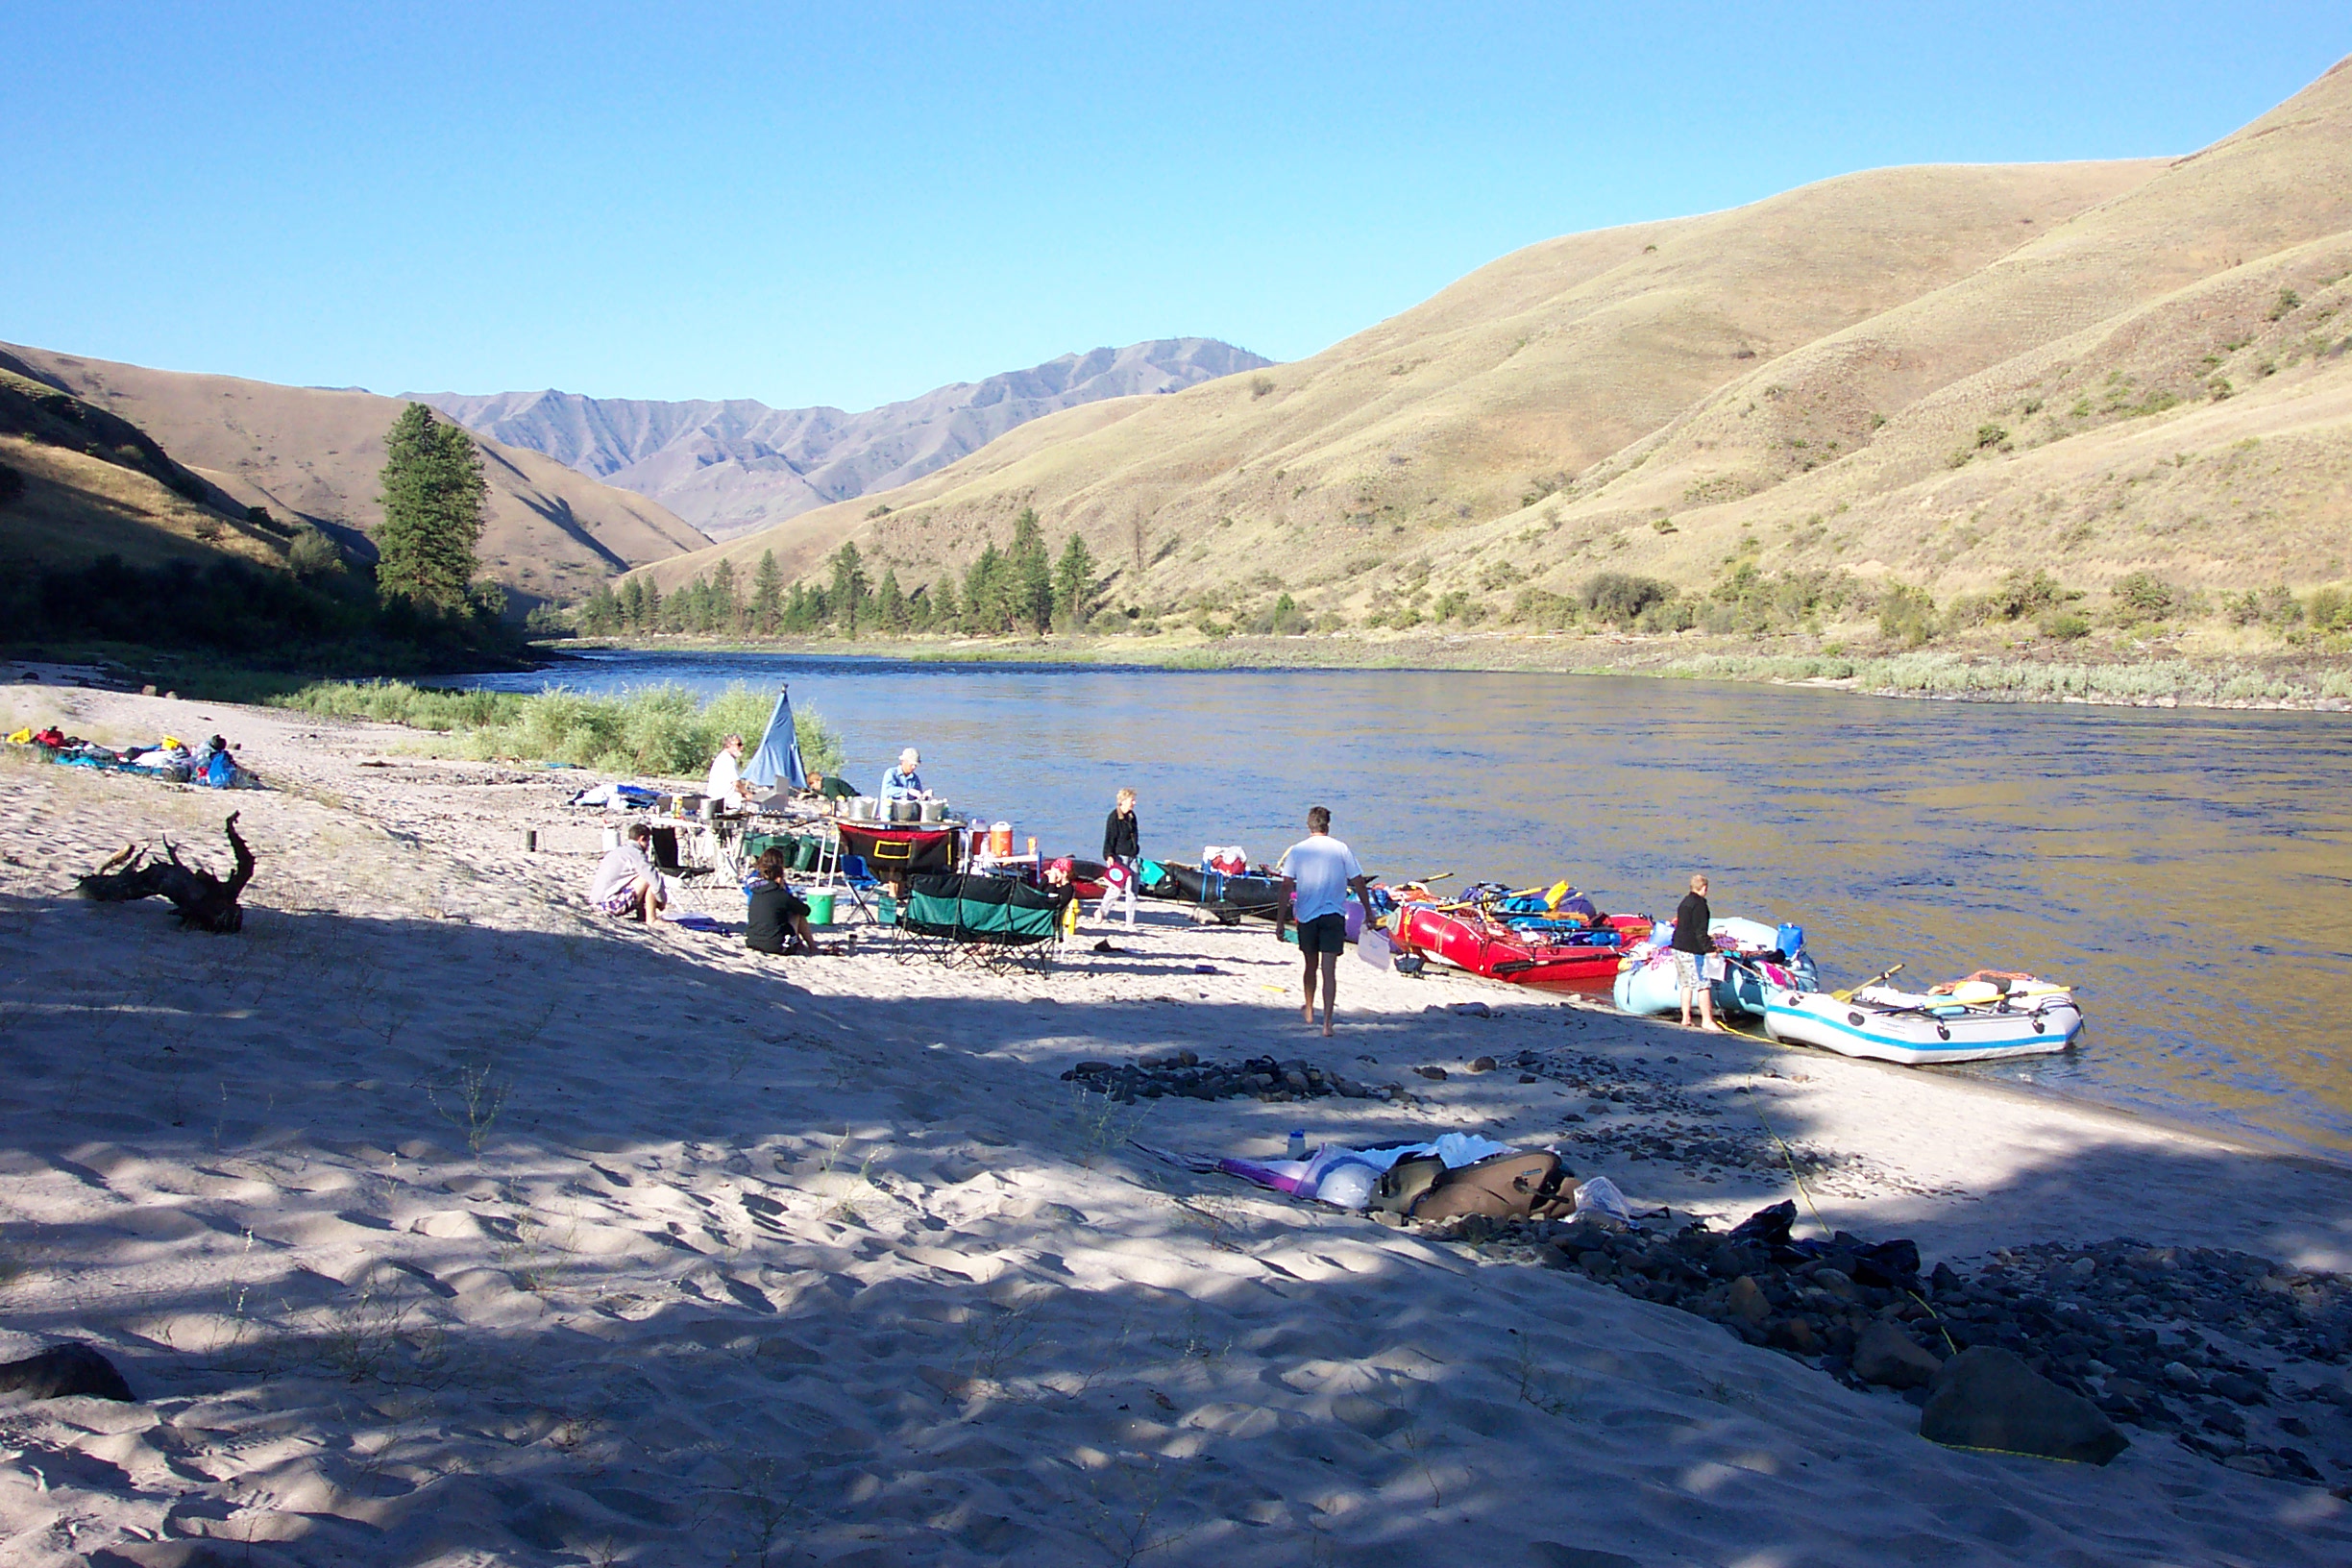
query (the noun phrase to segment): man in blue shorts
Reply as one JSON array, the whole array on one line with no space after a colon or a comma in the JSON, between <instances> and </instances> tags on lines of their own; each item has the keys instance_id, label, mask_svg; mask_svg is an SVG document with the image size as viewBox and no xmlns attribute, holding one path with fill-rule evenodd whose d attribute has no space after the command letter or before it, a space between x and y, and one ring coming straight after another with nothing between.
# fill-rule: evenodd
<instances>
[{"instance_id":1,"label":"man in blue shorts","mask_svg":"<svg viewBox=\"0 0 2352 1568\"><path fill-rule=\"evenodd\" d=\"M1348 845L1329 834L1331 815L1327 807L1315 806L1308 813L1309 837L1286 850L1277 868L1283 883L1277 901L1276 935L1280 942L1287 919L1295 917L1299 928L1298 939L1304 961L1303 1021L1312 1024L1319 968L1323 996L1322 1034L1332 1036L1337 960L1346 943L1346 899L1351 892L1362 905L1365 926L1374 923L1365 876Z\"/></svg>"}]
</instances>

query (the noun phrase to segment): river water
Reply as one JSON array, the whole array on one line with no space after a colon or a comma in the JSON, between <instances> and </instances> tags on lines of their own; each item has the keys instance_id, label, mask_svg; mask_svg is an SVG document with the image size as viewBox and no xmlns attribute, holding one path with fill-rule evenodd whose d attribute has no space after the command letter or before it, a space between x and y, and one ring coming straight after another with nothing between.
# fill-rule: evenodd
<instances>
[{"instance_id":1,"label":"river water","mask_svg":"<svg viewBox=\"0 0 2352 1568\"><path fill-rule=\"evenodd\" d=\"M2060 1058L1943 1070L2038 1082L2067 1092L2338 1152L2352 1152L2352 723L2331 715L1911 702L1810 689L1529 674L1177 671L956 664L766 655L625 652L467 685L612 693L670 681L702 693L789 679L796 707L818 709L845 740L851 779L870 794L902 745L920 747L925 782L962 813L1010 821L1047 848L1092 856L1115 788L1137 788L1146 855L1190 861L1206 844L1237 844L1263 861L1302 835L1306 807L1325 803L1368 871L1392 878L1444 871L1528 886L1568 876L1610 910L1670 914L1691 870L1709 871L1716 913L1803 924L1826 981L1849 985L1900 959L1918 983L1989 966L2072 981L2091 1019L2080 1045Z\"/></svg>"}]
</instances>

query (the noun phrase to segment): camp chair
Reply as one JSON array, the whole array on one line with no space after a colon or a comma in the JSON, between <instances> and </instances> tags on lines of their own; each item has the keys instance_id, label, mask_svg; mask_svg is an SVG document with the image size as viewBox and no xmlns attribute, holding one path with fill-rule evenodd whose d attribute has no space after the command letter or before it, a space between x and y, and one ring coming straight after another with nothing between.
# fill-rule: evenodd
<instances>
[{"instance_id":1,"label":"camp chair","mask_svg":"<svg viewBox=\"0 0 2352 1568\"><path fill-rule=\"evenodd\" d=\"M1049 968L1060 943L1064 914L1075 896L1071 889L1041 890L1011 878L967 873L932 873L912 878L899 917L899 928L908 940L899 948L902 958L926 957L947 965L993 966L1010 962L1026 962Z\"/></svg>"}]
</instances>

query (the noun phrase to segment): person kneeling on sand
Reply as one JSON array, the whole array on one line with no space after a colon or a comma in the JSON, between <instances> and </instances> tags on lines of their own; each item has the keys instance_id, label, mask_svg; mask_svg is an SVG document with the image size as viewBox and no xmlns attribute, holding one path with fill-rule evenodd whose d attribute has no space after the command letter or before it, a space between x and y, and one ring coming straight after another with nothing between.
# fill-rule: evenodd
<instances>
[{"instance_id":1,"label":"person kneeling on sand","mask_svg":"<svg viewBox=\"0 0 2352 1568\"><path fill-rule=\"evenodd\" d=\"M668 902L661 875L652 865L649 849L652 828L643 821L630 824L622 843L606 852L592 880L589 895L591 903L609 916L649 921Z\"/></svg>"},{"instance_id":2,"label":"person kneeling on sand","mask_svg":"<svg viewBox=\"0 0 2352 1568\"><path fill-rule=\"evenodd\" d=\"M1366 928L1376 920L1369 902L1366 877L1349 845L1329 834L1331 813L1320 805L1308 813L1309 837L1286 850L1278 866L1282 881L1277 899L1275 938L1280 942L1286 921L1295 915L1304 963L1303 1021L1312 1024L1318 970L1323 988L1323 1035L1333 1034L1337 961L1346 944L1346 899L1351 891L1362 905Z\"/></svg>"},{"instance_id":3,"label":"person kneeling on sand","mask_svg":"<svg viewBox=\"0 0 2352 1568\"><path fill-rule=\"evenodd\" d=\"M747 888L747 921L745 942L748 949L772 955L796 952L813 955L819 950L808 919L810 908L785 883L787 870L783 850L770 847L755 862L755 879Z\"/></svg>"}]
</instances>

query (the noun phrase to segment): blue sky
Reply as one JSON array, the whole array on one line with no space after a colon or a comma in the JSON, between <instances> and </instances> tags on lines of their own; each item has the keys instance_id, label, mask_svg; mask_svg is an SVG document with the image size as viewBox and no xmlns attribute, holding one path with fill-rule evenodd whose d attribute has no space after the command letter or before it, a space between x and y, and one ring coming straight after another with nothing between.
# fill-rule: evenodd
<instances>
[{"instance_id":1,"label":"blue sky","mask_svg":"<svg viewBox=\"0 0 2352 1568\"><path fill-rule=\"evenodd\" d=\"M143 363L299 383L480 392L550 385L604 396L730 397L861 407L1095 345L1207 333L1285 360L1313 353L1524 243L1579 230L1723 208L1841 172L1899 162L2067 159L2187 153L2262 113L2352 49L2352 8L2332 4L1843 6L1143 6L96 5L23 0L0 10L9 152L0 163L0 338Z\"/></svg>"}]
</instances>

